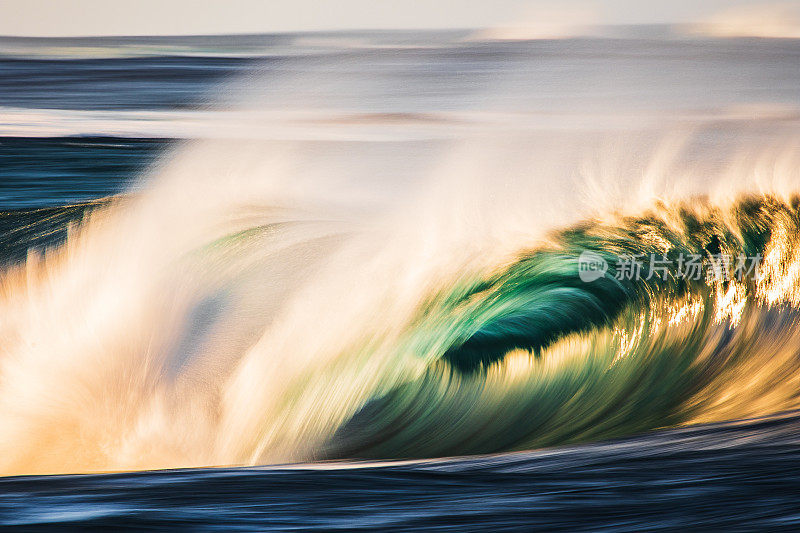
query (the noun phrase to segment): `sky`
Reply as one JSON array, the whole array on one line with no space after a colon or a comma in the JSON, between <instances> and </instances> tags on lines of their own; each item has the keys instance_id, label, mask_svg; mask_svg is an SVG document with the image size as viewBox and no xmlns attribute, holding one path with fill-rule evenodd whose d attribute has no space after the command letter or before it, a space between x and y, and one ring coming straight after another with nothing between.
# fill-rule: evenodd
<instances>
[{"instance_id":1,"label":"sky","mask_svg":"<svg viewBox=\"0 0 800 533\"><path fill-rule=\"evenodd\" d=\"M475 28L540 21L538 19L580 12L583 18L590 17L593 22L603 24L690 22L702 20L722 10L761 2L750 0L403 0L76 0L0 0L0 35L40 36L119 35L159 35L248 33L376 28L382 29L431 28ZM800 5L800 0L793 0L782 4Z\"/></svg>"}]
</instances>

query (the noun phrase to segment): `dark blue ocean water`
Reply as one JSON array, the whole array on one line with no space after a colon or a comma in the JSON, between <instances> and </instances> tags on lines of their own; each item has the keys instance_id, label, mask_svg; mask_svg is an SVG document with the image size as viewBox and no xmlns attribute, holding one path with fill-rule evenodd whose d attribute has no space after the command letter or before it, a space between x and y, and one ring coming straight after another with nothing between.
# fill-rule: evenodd
<instances>
[{"instance_id":1,"label":"dark blue ocean water","mask_svg":"<svg viewBox=\"0 0 800 533\"><path fill-rule=\"evenodd\" d=\"M295 112L300 105L334 116L358 114L370 128L386 123L444 124L443 130L475 118L511 116L541 130L570 128L603 133L605 128L679 120L689 128L704 123L706 158L714 159L716 143L769 142L794 136L800 128L800 45L799 41L648 39L578 39L559 42L491 43L470 41L467 33L216 37L180 39L0 40L0 251L3 263L22 260L29 246L43 246L63 239L67 222L80 219L87 202L126 192L176 143L209 133L185 118L202 118L219 109L229 80L256 72L270 80L313 70L319 85L294 85L299 94L283 95L281 83L267 84L260 96L274 112ZM800 529L800 417L793 414L761 420L663 431L613 442L487 457L390 464L341 463L273 468L231 468L86 475L0 477L0 527L28 531L54 527L123 529L389 531L617 530L622 531L706 529L732 531ZM35 223L38 235L25 233Z\"/></svg>"},{"instance_id":2,"label":"dark blue ocean water","mask_svg":"<svg viewBox=\"0 0 800 533\"><path fill-rule=\"evenodd\" d=\"M58 528L107 528L117 530L268 531L533 531L683 531L691 529L710 531L795 531L800 529L800 416L790 414L773 418L668 431L612 442L524 453L394 464L340 463L270 468L232 468L67 476L39 476L0 478L0 523L7 530L31 531Z\"/></svg>"},{"instance_id":3,"label":"dark blue ocean water","mask_svg":"<svg viewBox=\"0 0 800 533\"><path fill-rule=\"evenodd\" d=\"M148 139L103 138L92 137L82 138L32 138L0 137L0 203L5 209L50 207L86 201L117 194L131 187L137 176L145 170L169 144L168 140Z\"/></svg>"}]
</instances>

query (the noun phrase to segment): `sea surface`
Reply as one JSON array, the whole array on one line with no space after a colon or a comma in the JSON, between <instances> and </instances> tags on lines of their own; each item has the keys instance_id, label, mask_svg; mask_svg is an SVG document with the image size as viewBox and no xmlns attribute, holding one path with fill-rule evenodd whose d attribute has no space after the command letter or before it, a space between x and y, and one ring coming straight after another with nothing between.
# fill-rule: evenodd
<instances>
[{"instance_id":1,"label":"sea surface","mask_svg":"<svg viewBox=\"0 0 800 533\"><path fill-rule=\"evenodd\" d=\"M185 427L175 437L145 424L108 436L124 416L111 408L89 411L105 401L126 407L129 395L113 399L136 365L112 376L103 332L116 327L75 301L106 301L76 281L63 314L35 302L60 302L56 275L30 274L27 283L3 274L3 312L10 318L0 329L10 347L0 357L23 361L41 341L65 366L50 359L9 370L22 383L53 375L30 395L0 387L0 526L11 531L47 530L49 528L188 529L198 531L800 530L800 346L794 338L796 293L784 287L765 312L763 285L741 287L754 298L736 313L714 318L714 295L692 286L597 286L595 308L566 293L576 287L560 279L519 281L576 251L571 239L600 253L629 247L649 253L657 237L682 250L736 250L767 255L772 248L763 235L747 232L762 223L794 236L796 202L777 205L769 195L720 215L711 208L681 235L672 227L653 229L646 218L556 234L564 254L532 255L477 289L460 277L451 286L466 307L446 307L451 300L423 299L431 308L411 323L422 326L402 339L402 346L426 347L425 374L402 358L390 373L385 366L319 366L330 383L255 365L238 374L240 384L253 372L271 373L253 385L299 387L286 398L320 398L285 410L259 395L225 396L233 404L270 414L282 421L274 432L247 433L249 421L269 425L268 414L226 418L225 431L243 435L207 446L197 444L212 433L221 409L195 420L194 410L152 418L152 427ZM208 186L236 175L235 164L215 175L220 160L256 161L248 169L277 168L278 155L297 153L304 176L336 169L338 179L330 189L312 186L290 173L275 205L310 213L320 202L336 203L325 215L334 220L358 190L359 212L383 211L396 198L416 197L424 172L466 139L513 138L502 147L569 176L583 168L569 158L586 147L620 153L632 181L642 181L671 148L677 170L693 169L692 182L733 187L731 168L771 169L794 179L800 137L800 39L723 39L688 35L667 28L616 28L598 36L554 40L491 40L479 31L311 33L212 37L29 39L0 37L0 262L6 270L37 262L73 236L88 215L120 200L153 206L141 220L159 220L143 234L183 243L184 234L172 228L204 226L191 207L225 203L227 189L254 205L266 194L261 188ZM206 363L215 343L197 332L207 328L231 346L253 345L263 327L240 317L277 313L262 302L284 300L269 279L301 283L272 263L281 262L253 251L271 244L273 229L297 220L257 218L256 208L223 214L225 224L256 216L256 221L214 237L213 244L190 242L207 254L229 247L203 264L178 267L175 278L213 270L241 252L242 275L233 282L226 277L188 305L184 320L156 320L167 327L186 328L167 353L163 371L147 369L139 396L182 401L191 389L215 389L209 376L241 355L227 352L223 363ZM546 351L571 334L603 344L602 329L637 324L623 309L661 305L643 295L666 294L671 299L696 289L709 309L690 329L658 333L658 319L650 338L631 325L643 356L626 367L612 352L562 374L527 367L480 374L514 350ZM124 345L147 326L124 312L126 299L173 293L137 280L148 274L180 295L193 291L194 276L173 284L169 249L150 271L125 258L154 253L137 233L86 279L117 275L121 295L118 308ZM347 311L316 306L320 339L335 340L357 329ZM379 298L380 309L364 319L377 338L402 321L403 313ZM291 259L316 264L330 237L325 231L302 237L317 244ZM274 339L311 346L305 326L284 315L285 334ZM584 191L567 182L547 181L540 189L567 203ZM359 286L342 278L341 291L314 290L326 303L352 299ZM180 186L158 196L172 198L176 211L147 201L163 180ZM429 224L426 212L402 208L403 227ZM516 213L513 203L467 204L478 212ZM488 219L467 216L460 229L478 242L477 227ZM385 257L366 246L352 255L365 265ZM514 329L530 319L551 329L527 335ZM511 173L509 157L488 160L496 175ZM534 314L502 316L501 299ZM368 242L417 242L404 231ZM102 217L91 219L103 244L102 227L117 228ZM360 352L382 344L357 337ZM457 192L469 187L459 179L443 182ZM417 271L401 264L390 280ZM487 310L467 308L486 294ZM94 247L74 263L90 265ZM142 335L142 346L157 345L158 337ZM530 311L542 298L560 303ZM253 286L272 290L248 300ZM268 265L262 280L249 265ZM719 238L703 240L697 235L718 230ZM371 183L367 191L350 186L359 180ZM370 375L390 375L373 387Z\"/></svg>"},{"instance_id":2,"label":"sea surface","mask_svg":"<svg viewBox=\"0 0 800 533\"><path fill-rule=\"evenodd\" d=\"M721 531L796 531L800 518L800 504L797 500L800 462L797 457L799 418L793 413L775 417L667 431L611 442L548 450L486 456L397 463L326 463L254 468L217 468L69 476L25 476L0 479L2 524L5 529L25 531L58 527L128 529L187 529L203 531L282 531L305 530L332 531L513 531L539 529L550 531L671 531L693 529Z\"/></svg>"}]
</instances>

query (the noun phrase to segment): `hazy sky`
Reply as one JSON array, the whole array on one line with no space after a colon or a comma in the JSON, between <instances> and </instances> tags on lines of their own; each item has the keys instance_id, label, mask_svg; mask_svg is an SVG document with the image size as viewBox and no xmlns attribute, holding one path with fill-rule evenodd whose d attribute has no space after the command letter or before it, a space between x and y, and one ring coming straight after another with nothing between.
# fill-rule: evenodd
<instances>
[{"instance_id":1,"label":"hazy sky","mask_svg":"<svg viewBox=\"0 0 800 533\"><path fill-rule=\"evenodd\" d=\"M577 4L598 23L648 23L696 21L725 8L763 2L749 0L439 0L122 0L0 0L0 35L24 35L37 36L82 35L200 34L207 33L275 32L305 30L364 28L429 28L482 27L514 23L539 17L556 16L563 7Z\"/></svg>"}]
</instances>

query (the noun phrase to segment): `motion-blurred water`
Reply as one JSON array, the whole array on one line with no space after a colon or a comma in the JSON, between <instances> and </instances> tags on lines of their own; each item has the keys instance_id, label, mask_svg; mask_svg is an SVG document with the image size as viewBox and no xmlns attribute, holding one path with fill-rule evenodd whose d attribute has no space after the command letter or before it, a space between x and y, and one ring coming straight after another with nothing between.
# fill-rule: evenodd
<instances>
[{"instance_id":1,"label":"motion-blurred water","mask_svg":"<svg viewBox=\"0 0 800 533\"><path fill-rule=\"evenodd\" d=\"M669 28L616 29L601 37L529 41L495 41L475 32L380 32L175 38L31 39L0 38L0 249L2 264L15 264L63 240L87 211L119 194L135 196L173 151L203 140L241 145L254 139L312 155L322 168L348 168L375 181L387 196L406 194L422 169L449 147L474 136L513 136L515 149L540 154L610 144L623 154L640 145L655 146L677 131L684 140L676 168L692 167L698 177L736 164L741 153L794 149L800 128L800 41L789 39L721 39L673 34ZM609 442L469 458L447 458L399 463L326 462L287 467L190 469L132 473L9 477L0 479L0 525L26 530L52 526L258 530L513 530L537 527L549 530L742 529L795 529L800 527L797 414L792 413L753 420L665 429ZM632 157L633 174L646 175L648 162ZM188 178L181 182L188 192L195 184ZM609 406L608 419L621 415ZM129 464L150 464L135 457Z\"/></svg>"},{"instance_id":2,"label":"motion-blurred water","mask_svg":"<svg viewBox=\"0 0 800 533\"><path fill-rule=\"evenodd\" d=\"M761 420L669 431L615 442L535 452L414 463L297 465L288 467L184 470L77 476L32 476L0 479L0 523L6 528L26 531L54 527L252 531L316 530L395 531L423 530L448 531L512 531L536 529L562 531L725 530L795 530L800 522L800 504L797 500L798 474L798 418L794 415Z\"/></svg>"}]
</instances>

